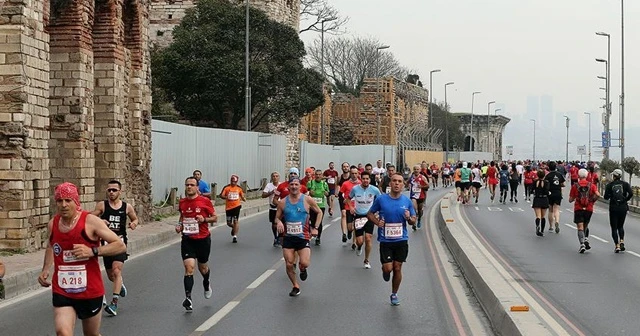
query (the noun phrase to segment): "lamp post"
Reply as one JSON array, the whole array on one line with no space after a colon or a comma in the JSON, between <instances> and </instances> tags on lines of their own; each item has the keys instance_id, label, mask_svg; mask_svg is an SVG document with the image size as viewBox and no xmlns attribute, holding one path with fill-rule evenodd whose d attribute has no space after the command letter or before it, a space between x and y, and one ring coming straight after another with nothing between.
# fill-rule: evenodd
<instances>
[{"instance_id":1,"label":"lamp post","mask_svg":"<svg viewBox=\"0 0 640 336\"><path fill-rule=\"evenodd\" d=\"M251 122L250 101L251 97L249 79L249 54L250 50L249 37L250 19L249 12L249 0L245 0L245 17L245 56L245 130L250 132L251 128Z\"/></svg>"},{"instance_id":2,"label":"lamp post","mask_svg":"<svg viewBox=\"0 0 640 336\"><path fill-rule=\"evenodd\" d=\"M624 62L625 58L624 45L624 0L621 0L621 83L620 106L620 134L619 138L621 158L621 163L624 158L625 147L624 136L624 126L625 104L625 81Z\"/></svg>"},{"instance_id":3,"label":"lamp post","mask_svg":"<svg viewBox=\"0 0 640 336\"><path fill-rule=\"evenodd\" d=\"M588 160L591 161L591 113L589 112L584 112L584 114L589 116L588 133Z\"/></svg>"},{"instance_id":4,"label":"lamp post","mask_svg":"<svg viewBox=\"0 0 640 336\"><path fill-rule=\"evenodd\" d=\"M608 159L609 157L609 149L611 140L610 137L610 117L611 113L610 96L610 40L610 34L603 32L596 32L596 35L603 36L607 38L607 59L596 59L597 62L605 63L606 71L606 103L607 107L606 109L604 130L606 133L608 139L608 143L609 147L604 148L604 157Z\"/></svg>"},{"instance_id":5,"label":"lamp post","mask_svg":"<svg viewBox=\"0 0 640 336\"><path fill-rule=\"evenodd\" d=\"M471 115L470 130L470 141L469 139L470 145L470 151L474 151L473 131L473 126L474 106L474 99L476 94L480 94L482 92L476 91L472 93Z\"/></svg>"},{"instance_id":6,"label":"lamp post","mask_svg":"<svg viewBox=\"0 0 640 336\"><path fill-rule=\"evenodd\" d=\"M564 117L566 120L566 159L565 163L569 162L568 158L569 148L569 125L570 119L568 116L564 115Z\"/></svg>"},{"instance_id":7,"label":"lamp post","mask_svg":"<svg viewBox=\"0 0 640 336\"><path fill-rule=\"evenodd\" d=\"M337 17L330 17L332 18L323 19L321 22L321 62L320 62L322 74L322 92L323 98L325 93L324 88L325 90L326 75L324 65L324 37L325 29L324 27L326 22L337 20ZM321 106L320 122L321 126L320 145L325 143L325 106L324 102Z\"/></svg>"},{"instance_id":8,"label":"lamp post","mask_svg":"<svg viewBox=\"0 0 640 336\"><path fill-rule=\"evenodd\" d=\"M497 114L498 111L502 111L502 109L500 108L494 110L494 115L498 115Z\"/></svg>"},{"instance_id":9,"label":"lamp post","mask_svg":"<svg viewBox=\"0 0 640 336\"><path fill-rule=\"evenodd\" d=\"M432 106L433 102L432 79L433 73L441 72L441 70L439 69L435 69L430 71L429 84L429 118L428 123L429 127L433 127L433 123Z\"/></svg>"},{"instance_id":10,"label":"lamp post","mask_svg":"<svg viewBox=\"0 0 640 336\"><path fill-rule=\"evenodd\" d=\"M445 99L445 111L446 115L445 122L445 132L446 134L445 139L446 137L445 144L446 148L445 149L445 159L447 163L448 161L449 147L449 129L448 125L449 113L448 109L447 90L447 86L452 85L455 83L453 82L449 82L444 85Z\"/></svg>"},{"instance_id":11,"label":"lamp post","mask_svg":"<svg viewBox=\"0 0 640 336\"><path fill-rule=\"evenodd\" d=\"M380 100L381 90L379 63L379 54L380 50L387 49L391 47L387 45L383 45L376 48L376 70L377 84L378 82L377 89L377 95L378 105L376 109L377 129L377 144L381 144L381 127L380 122L381 124L380 117Z\"/></svg>"},{"instance_id":12,"label":"lamp post","mask_svg":"<svg viewBox=\"0 0 640 336\"><path fill-rule=\"evenodd\" d=\"M490 101L489 103L488 101L487 116L487 152L491 151L490 150L489 144L490 138L490 106L493 104L495 104L495 101Z\"/></svg>"},{"instance_id":13,"label":"lamp post","mask_svg":"<svg viewBox=\"0 0 640 336\"><path fill-rule=\"evenodd\" d=\"M533 122L533 160L535 163L536 151L536 121L535 119L531 119L529 120Z\"/></svg>"}]
</instances>

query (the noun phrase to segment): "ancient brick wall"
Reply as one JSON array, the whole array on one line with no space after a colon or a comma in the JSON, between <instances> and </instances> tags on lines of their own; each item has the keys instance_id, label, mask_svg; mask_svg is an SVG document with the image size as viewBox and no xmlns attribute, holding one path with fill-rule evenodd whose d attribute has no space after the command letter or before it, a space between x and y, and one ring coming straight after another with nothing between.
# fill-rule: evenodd
<instances>
[{"instance_id":1,"label":"ancient brick wall","mask_svg":"<svg viewBox=\"0 0 640 336\"><path fill-rule=\"evenodd\" d=\"M79 188L84 209L92 209L96 200L105 199L104 190L109 179L120 179L124 185L126 199L135 204L141 218L148 218L150 213L150 105L148 38L148 3L137 0L67 0L41 1L6 0L0 7L0 249L31 249L43 247L47 224L55 207L52 198L53 187L63 181L74 182Z\"/></svg>"},{"instance_id":2,"label":"ancient brick wall","mask_svg":"<svg viewBox=\"0 0 640 336\"><path fill-rule=\"evenodd\" d=\"M321 143L322 127L324 123L324 144L330 143L330 127L332 122L331 117L332 96L330 91L325 89L324 96L324 105L318 107L302 119L299 128L302 138L307 141L313 143ZM324 113L324 119L322 116Z\"/></svg>"}]
</instances>

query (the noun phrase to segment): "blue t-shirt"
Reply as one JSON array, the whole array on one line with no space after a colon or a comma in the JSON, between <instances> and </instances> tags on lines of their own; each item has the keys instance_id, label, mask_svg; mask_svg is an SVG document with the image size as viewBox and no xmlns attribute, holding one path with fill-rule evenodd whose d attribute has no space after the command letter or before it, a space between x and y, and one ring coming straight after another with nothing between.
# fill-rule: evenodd
<instances>
[{"instance_id":1,"label":"blue t-shirt","mask_svg":"<svg viewBox=\"0 0 640 336\"><path fill-rule=\"evenodd\" d=\"M381 219L385 220L385 226L381 228L378 226L378 242L388 243L392 242L407 241L408 237L407 222L404 216L405 210L409 210L411 216L415 216L416 212L410 199L403 195L396 199L392 198L389 194L385 194L376 198L369 211L369 212L374 213L378 212Z\"/></svg>"},{"instance_id":2,"label":"blue t-shirt","mask_svg":"<svg viewBox=\"0 0 640 336\"><path fill-rule=\"evenodd\" d=\"M210 187L208 183L203 180L199 180L198 183L199 192L202 194L206 193L210 193Z\"/></svg>"},{"instance_id":3,"label":"blue t-shirt","mask_svg":"<svg viewBox=\"0 0 640 336\"><path fill-rule=\"evenodd\" d=\"M509 183L509 174L508 170L500 170L499 174L500 180L500 184L503 185L508 185Z\"/></svg>"},{"instance_id":4,"label":"blue t-shirt","mask_svg":"<svg viewBox=\"0 0 640 336\"><path fill-rule=\"evenodd\" d=\"M361 185L357 185L352 188L348 199L354 200L356 205L355 208L355 214L363 216L367 214L374 201L376 197L381 195L379 189L371 185L369 185L365 190Z\"/></svg>"}]
</instances>

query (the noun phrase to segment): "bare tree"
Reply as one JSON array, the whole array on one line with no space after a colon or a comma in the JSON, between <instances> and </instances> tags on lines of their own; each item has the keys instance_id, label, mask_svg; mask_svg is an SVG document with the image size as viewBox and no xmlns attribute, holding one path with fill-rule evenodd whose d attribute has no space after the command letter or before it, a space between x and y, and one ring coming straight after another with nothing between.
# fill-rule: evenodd
<instances>
[{"instance_id":1,"label":"bare tree","mask_svg":"<svg viewBox=\"0 0 640 336\"><path fill-rule=\"evenodd\" d=\"M324 42L324 63L326 76L332 83L336 92L344 92L359 95L360 89L365 78L374 78L382 76L394 76L401 79L406 78L410 71L402 66L390 51L384 50L377 50L382 44L379 40L372 38L348 37L334 37ZM321 49L320 42L316 40L308 49L308 57L307 62L313 67L320 71L321 57Z\"/></svg>"},{"instance_id":2,"label":"bare tree","mask_svg":"<svg viewBox=\"0 0 640 336\"><path fill-rule=\"evenodd\" d=\"M348 22L349 18L340 16L338 10L328 4L327 0L301 0L301 23L305 27L298 32L301 34L308 31L320 32L324 29L324 33L334 34L339 33L342 27Z\"/></svg>"}]
</instances>

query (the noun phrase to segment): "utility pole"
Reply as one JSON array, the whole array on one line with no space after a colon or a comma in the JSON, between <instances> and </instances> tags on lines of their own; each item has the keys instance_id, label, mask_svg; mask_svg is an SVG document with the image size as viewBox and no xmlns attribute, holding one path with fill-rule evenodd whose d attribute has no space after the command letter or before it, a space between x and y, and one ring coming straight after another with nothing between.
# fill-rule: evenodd
<instances>
[{"instance_id":1,"label":"utility pole","mask_svg":"<svg viewBox=\"0 0 640 336\"><path fill-rule=\"evenodd\" d=\"M495 104L495 101L490 101L489 103L488 101L487 116L487 150L485 151L489 152L490 150L490 143L489 145L490 137L490 106L493 104Z\"/></svg>"},{"instance_id":2,"label":"utility pole","mask_svg":"<svg viewBox=\"0 0 640 336\"><path fill-rule=\"evenodd\" d=\"M245 130L250 132L251 128L251 115L250 106L251 92L249 81L249 57L250 47L249 36L250 22L249 11L250 7L249 4L249 0L245 1L246 10L245 17L246 15L245 36L245 125Z\"/></svg>"},{"instance_id":3,"label":"utility pole","mask_svg":"<svg viewBox=\"0 0 640 336\"><path fill-rule=\"evenodd\" d=\"M445 122L445 135L446 139L445 144L446 148L445 149L445 161L448 162L449 146L449 128L448 124L449 114L448 106L447 93L447 86L452 85L455 83L453 82L449 82L444 85L445 97L445 111L446 115Z\"/></svg>"},{"instance_id":4,"label":"utility pole","mask_svg":"<svg viewBox=\"0 0 640 336\"><path fill-rule=\"evenodd\" d=\"M621 83L620 106L620 134L619 139L621 155L621 163L624 158L625 148L624 133L625 99L625 77L624 62L625 58L624 45L624 0L621 0Z\"/></svg>"},{"instance_id":5,"label":"utility pole","mask_svg":"<svg viewBox=\"0 0 640 336\"><path fill-rule=\"evenodd\" d=\"M533 122L533 160L535 163L536 153L536 121L535 119L531 119L529 120Z\"/></svg>"},{"instance_id":6,"label":"utility pole","mask_svg":"<svg viewBox=\"0 0 640 336\"><path fill-rule=\"evenodd\" d=\"M474 107L474 99L476 94L480 94L482 92L477 91L472 93L471 115L470 128L470 151L474 151L473 131L473 125Z\"/></svg>"},{"instance_id":7,"label":"utility pole","mask_svg":"<svg viewBox=\"0 0 640 336\"><path fill-rule=\"evenodd\" d=\"M568 163L569 161L569 125L570 119L569 117L565 115L564 118L566 118L566 158L565 163Z\"/></svg>"},{"instance_id":8,"label":"utility pole","mask_svg":"<svg viewBox=\"0 0 640 336\"><path fill-rule=\"evenodd\" d=\"M590 162L592 158L591 155L592 151L591 150L591 113L589 112L584 112L584 114L589 116L588 135L588 155L588 159Z\"/></svg>"},{"instance_id":9,"label":"utility pole","mask_svg":"<svg viewBox=\"0 0 640 336\"><path fill-rule=\"evenodd\" d=\"M433 98L432 83L432 79L433 73L436 73L441 71L440 69L430 70L429 93L429 111L428 109L429 114L429 118L428 123L429 127L433 127L433 117L432 110Z\"/></svg>"}]
</instances>

